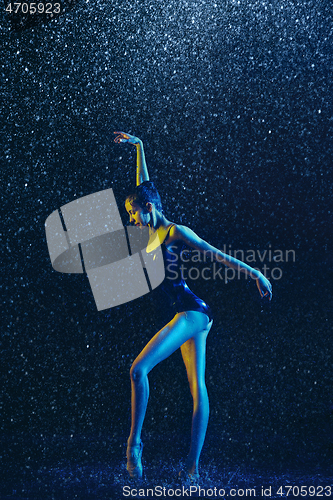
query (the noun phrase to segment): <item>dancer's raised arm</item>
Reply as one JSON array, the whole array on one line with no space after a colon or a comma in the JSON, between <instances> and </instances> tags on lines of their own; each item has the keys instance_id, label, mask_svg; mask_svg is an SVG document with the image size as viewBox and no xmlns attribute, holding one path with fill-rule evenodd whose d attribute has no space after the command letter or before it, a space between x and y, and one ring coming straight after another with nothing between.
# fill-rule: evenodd
<instances>
[{"instance_id":1,"label":"dancer's raised arm","mask_svg":"<svg viewBox=\"0 0 333 500\"><path fill-rule=\"evenodd\" d=\"M149 176L144 153L143 142L138 138L134 136L127 133L121 132L113 132L118 135L115 139L115 143L129 143L135 145L137 152L137 157L136 180L136 186L140 185L143 182L149 180Z\"/></svg>"}]
</instances>

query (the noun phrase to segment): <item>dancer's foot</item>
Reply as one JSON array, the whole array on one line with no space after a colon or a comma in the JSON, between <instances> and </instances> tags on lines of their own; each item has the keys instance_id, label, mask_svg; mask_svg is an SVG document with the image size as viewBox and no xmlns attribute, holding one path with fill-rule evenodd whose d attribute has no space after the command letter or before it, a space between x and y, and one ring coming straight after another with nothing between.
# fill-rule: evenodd
<instances>
[{"instance_id":1,"label":"dancer's foot","mask_svg":"<svg viewBox=\"0 0 333 500\"><path fill-rule=\"evenodd\" d=\"M126 455L127 459L127 470L131 478L136 479L142 478L143 470L141 458L142 458L143 443L141 442L133 446L128 444L127 449Z\"/></svg>"},{"instance_id":2,"label":"dancer's foot","mask_svg":"<svg viewBox=\"0 0 333 500\"><path fill-rule=\"evenodd\" d=\"M199 477L199 472L195 471L193 472L189 472L184 468L180 470L178 477L181 482L188 485L198 485L199 483L200 475Z\"/></svg>"}]
</instances>

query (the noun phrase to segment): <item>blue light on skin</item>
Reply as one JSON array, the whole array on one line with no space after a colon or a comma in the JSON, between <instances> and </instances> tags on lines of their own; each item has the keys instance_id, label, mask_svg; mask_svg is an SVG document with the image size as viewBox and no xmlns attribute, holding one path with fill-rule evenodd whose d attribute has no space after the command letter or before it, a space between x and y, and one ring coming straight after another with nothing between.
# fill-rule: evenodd
<instances>
[{"instance_id":1,"label":"blue light on skin","mask_svg":"<svg viewBox=\"0 0 333 500\"><path fill-rule=\"evenodd\" d=\"M150 222L151 218L151 203L146 205L150 205L150 207L144 208L134 202L126 201L125 204L126 211L128 212L130 218L129 222L135 224L133 225L141 227L144 226L148 226Z\"/></svg>"}]
</instances>

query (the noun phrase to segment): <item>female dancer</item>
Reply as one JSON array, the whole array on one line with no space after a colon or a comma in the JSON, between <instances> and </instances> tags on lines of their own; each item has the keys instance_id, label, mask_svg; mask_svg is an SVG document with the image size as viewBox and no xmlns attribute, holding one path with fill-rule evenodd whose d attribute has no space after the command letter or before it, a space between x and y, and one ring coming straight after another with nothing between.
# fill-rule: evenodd
<instances>
[{"instance_id":1,"label":"female dancer","mask_svg":"<svg viewBox=\"0 0 333 500\"><path fill-rule=\"evenodd\" d=\"M168 302L174 314L174 318L152 338L134 361L130 371L132 394L132 423L127 449L127 469L131 478L141 478L143 472L141 459L142 451L141 432L146 411L149 393L148 373L158 364L179 348L185 365L193 401L193 413L190 449L184 470L180 471L180 476L194 483L199 479L198 463L206 432L208 422L209 406L207 391L205 383L205 360L206 338L213 323L210 308L200 299L192 293L182 278L180 268L176 273L174 265L178 261L184 246L190 247L203 253L208 252L216 261L252 277L256 281L261 297L265 296L272 297L271 285L263 274L244 263L222 252L197 236L191 229L171 222L163 214L161 200L155 187L149 178L142 141L136 137L123 132L116 132L115 143L132 143L137 149L136 189L126 198L125 206L130 218L130 222L138 226L149 226L149 241L146 251L150 248L156 247L156 241L161 245L165 266L166 276L159 288L163 296L163 303Z\"/></svg>"}]
</instances>

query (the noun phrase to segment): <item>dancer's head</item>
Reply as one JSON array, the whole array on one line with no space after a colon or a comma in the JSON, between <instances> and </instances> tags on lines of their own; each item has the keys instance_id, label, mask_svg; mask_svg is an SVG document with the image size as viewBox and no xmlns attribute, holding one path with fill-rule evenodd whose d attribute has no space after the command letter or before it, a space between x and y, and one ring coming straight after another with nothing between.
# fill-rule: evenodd
<instances>
[{"instance_id":1,"label":"dancer's head","mask_svg":"<svg viewBox=\"0 0 333 500\"><path fill-rule=\"evenodd\" d=\"M163 213L161 198L153 182L149 181L145 181L134 189L132 193L127 196L125 203L125 207L130 217L130 222L134 223L134 225L142 226L153 225L156 218L156 212Z\"/></svg>"}]
</instances>

